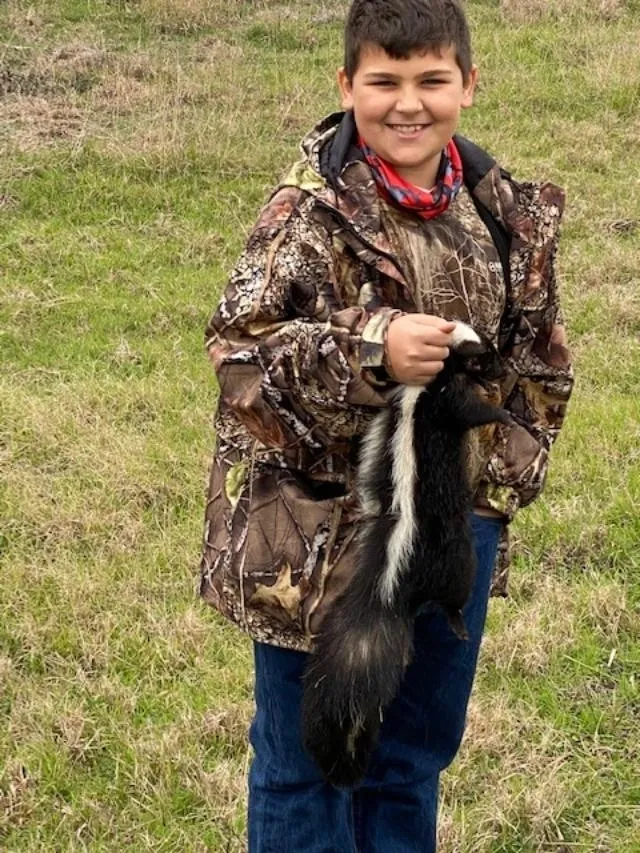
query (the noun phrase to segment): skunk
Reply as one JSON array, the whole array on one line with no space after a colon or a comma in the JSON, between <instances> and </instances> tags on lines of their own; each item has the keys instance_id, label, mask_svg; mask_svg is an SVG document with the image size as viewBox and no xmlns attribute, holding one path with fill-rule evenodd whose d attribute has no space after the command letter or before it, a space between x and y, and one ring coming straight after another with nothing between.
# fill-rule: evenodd
<instances>
[{"instance_id":1,"label":"skunk","mask_svg":"<svg viewBox=\"0 0 640 853\"><path fill-rule=\"evenodd\" d=\"M363 440L357 476L357 487L364 518L359 537L354 575L321 624L303 679L302 727L304 745L329 782L340 787L352 787L362 779L377 741L382 715L395 696L413 653L413 621L424 604L434 601L444 609L451 627L461 639L467 636L461 611L470 596L475 573L475 554L469 519L473 498L466 471L466 434L470 428L494 422L510 423L507 412L480 399L473 386L503 376L503 364L495 348L464 323L457 323L450 352L442 370L427 387L400 386L388 407L377 415Z\"/></svg>"}]
</instances>

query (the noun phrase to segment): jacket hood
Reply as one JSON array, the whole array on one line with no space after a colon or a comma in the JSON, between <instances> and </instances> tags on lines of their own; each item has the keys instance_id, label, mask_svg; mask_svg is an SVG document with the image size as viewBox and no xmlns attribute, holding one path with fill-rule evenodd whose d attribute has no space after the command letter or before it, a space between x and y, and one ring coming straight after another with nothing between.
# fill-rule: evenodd
<instances>
[{"instance_id":1,"label":"jacket hood","mask_svg":"<svg viewBox=\"0 0 640 853\"><path fill-rule=\"evenodd\" d=\"M346 165L346 153L352 147L352 160L364 161L357 147L350 144L356 127L350 113L336 112L322 119L303 139L300 146L302 159L293 165L283 182L284 186L293 186L315 195L322 190L330 188L337 192L341 174Z\"/></svg>"}]
</instances>

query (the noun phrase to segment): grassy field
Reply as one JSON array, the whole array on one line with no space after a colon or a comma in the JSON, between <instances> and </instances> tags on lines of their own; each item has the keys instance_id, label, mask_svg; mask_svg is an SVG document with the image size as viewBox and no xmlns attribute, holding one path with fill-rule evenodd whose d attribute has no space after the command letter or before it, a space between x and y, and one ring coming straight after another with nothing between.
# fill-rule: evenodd
<instances>
[{"instance_id":1,"label":"grassy field","mask_svg":"<svg viewBox=\"0 0 640 853\"><path fill-rule=\"evenodd\" d=\"M236 853L243 849L247 727L251 714L250 644L198 602L194 592L216 388L202 349L204 325L265 193L293 158L300 135L336 104L332 70L340 61L342 2L242 0L4 0L0 10L0 847L4 851L138 850ZM442 853L638 853L640 847L640 208L640 3L636 0L469 0L482 82L476 108L465 115L463 129L522 178L547 177L566 186L569 200L561 257L564 298L579 381L544 498L516 521L517 556L510 600L494 602L465 747L443 783Z\"/></svg>"}]
</instances>

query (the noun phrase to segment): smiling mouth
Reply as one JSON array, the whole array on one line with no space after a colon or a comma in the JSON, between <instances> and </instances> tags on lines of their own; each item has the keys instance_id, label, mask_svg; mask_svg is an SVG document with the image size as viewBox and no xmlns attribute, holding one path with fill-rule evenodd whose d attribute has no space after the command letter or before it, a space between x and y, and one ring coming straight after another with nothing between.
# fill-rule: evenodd
<instances>
[{"instance_id":1,"label":"smiling mouth","mask_svg":"<svg viewBox=\"0 0 640 853\"><path fill-rule=\"evenodd\" d=\"M391 129L401 134L411 135L416 133L429 127L429 124L390 124L386 125Z\"/></svg>"}]
</instances>

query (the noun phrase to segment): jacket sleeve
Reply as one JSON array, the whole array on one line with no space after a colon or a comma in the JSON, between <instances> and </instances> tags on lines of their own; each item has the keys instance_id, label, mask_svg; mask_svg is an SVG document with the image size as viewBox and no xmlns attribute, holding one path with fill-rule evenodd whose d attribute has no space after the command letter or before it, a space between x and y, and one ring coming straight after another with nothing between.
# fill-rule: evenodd
<instances>
[{"instance_id":1,"label":"jacket sleeve","mask_svg":"<svg viewBox=\"0 0 640 853\"><path fill-rule=\"evenodd\" d=\"M528 505L540 494L545 482L551 448L562 426L573 385L573 374L558 292L555 260L558 223L562 213L563 197L553 188L552 198L546 206L547 218L536 235L529 235L528 245L520 238L515 251L515 270L527 268L518 292L510 294L504 325L505 346L503 350L508 366L508 374L502 388L503 405L513 417L513 425L497 427L493 449L476 498L476 505L492 508L511 520L518 508ZM545 190L543 186L538 201L544 200Z\"/></svg>"},{"instance_id":2,"label":"jacket sleeve","mask_svg":"<svg viewBox=\"0 0 640 853\"><path fill-rule=\"evenodd\" d=\"M265 447L279 448L306 447L311 450L347 441L363 429L372 408L386 405L384 391L390 386L378 369L383 363L384 341L389 321L401 312L388 308L374 308L358 303L360 292L356 282L341 281L330 232L310 216L312 200L290 187L278 192L264 210L233 273L206 331L206 346L219 380L221 404L227 407Z\"/></svg>"}]
</instances>

